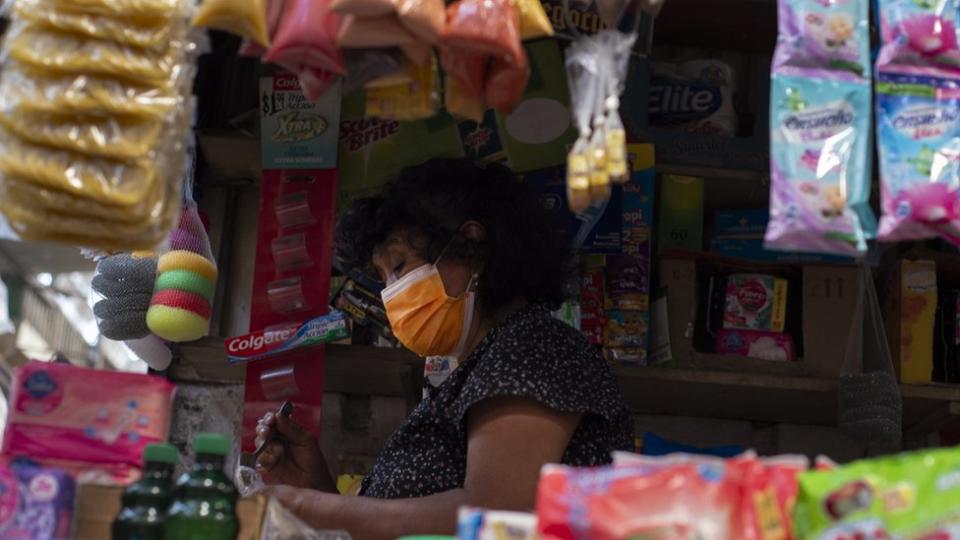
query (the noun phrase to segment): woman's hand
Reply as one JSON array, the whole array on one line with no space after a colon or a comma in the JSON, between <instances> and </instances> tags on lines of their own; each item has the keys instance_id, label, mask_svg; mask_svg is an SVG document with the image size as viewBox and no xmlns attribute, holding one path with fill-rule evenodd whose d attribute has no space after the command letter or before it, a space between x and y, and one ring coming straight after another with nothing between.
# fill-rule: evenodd
<instances>
[{"instance_id":1,"label":"woman's hand","mask_svg":"<svg viewBox=\"0 0 960 540\"><path fill-rule=\"evenodd\" d=\"M267 474L271 482L291 486L331 492L334 486L318 444L312 435L287 417L269 412L258 422L256 442L258 447L265 440L272 438L258 458L256 464L259 471Z\"/></svg>"}]
</instances>

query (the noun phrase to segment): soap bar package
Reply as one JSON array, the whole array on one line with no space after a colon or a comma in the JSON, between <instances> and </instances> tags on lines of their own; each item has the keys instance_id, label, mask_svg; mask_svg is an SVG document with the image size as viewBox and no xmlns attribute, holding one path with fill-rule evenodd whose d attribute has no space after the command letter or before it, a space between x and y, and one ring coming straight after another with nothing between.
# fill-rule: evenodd
<instances>
[{"instance_id":1,"label":"soap bar package","mask_svg":"<svg viewBox=\"0 0 960 540\"><path fill-rule=\"evenodd\" d=\"M65 471L18 464L10 466L0 465L0 540L58 540L70 538L70 529L74 497L74 481Z\"/></svg>"},{"instance_id":2,"label":"soap bar package","mask_svg":"<svg viewBox=\"0 0 960 540\"><path fill-rule=\"evenodd\" d=\"M723 327L727 329L759 330L773 332L782 332L785 326L787 295L787 280L767 275L734 274L727 279L725 291L725 306Z\"/></svg>"}]
</instances>

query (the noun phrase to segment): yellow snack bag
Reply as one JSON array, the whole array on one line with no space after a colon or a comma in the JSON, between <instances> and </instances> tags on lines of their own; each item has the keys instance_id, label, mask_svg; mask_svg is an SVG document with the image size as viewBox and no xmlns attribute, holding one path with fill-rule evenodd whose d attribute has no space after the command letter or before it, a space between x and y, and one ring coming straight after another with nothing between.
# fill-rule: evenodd
<instances>
[{"instance_id":1,"label":"yellow snack bag","mask_svg":"<svg viewBox=\"0 0 960 540\"><path fill-rule=\"evenodd\" d=\"M33 200L36 205L44 207L47 212L86 218L101 219L105 221L113 221L135 225L145 223L162 210L165 187L162 182L155 182L148 196L131 206L118 206L104 203L97 200L34 184L30 181L12 176L5 176L3 181L6 185L6 193L13 201Z\"/></svg>"},{"instance_id":2,"label":"yellow snack bag","mask_svg":"<svg viewBox=\"0 0 960 540\"><path fill-rule=\"evenodd\" d=\"M471 120L477 123L481 123L487 108L484 102L478 100L472 99L464 94L459 85L454 79L448 77L445 82L445 107L451 115Z\"/></svg>"},{"instance_id":3,"label":"yellow snack bag","mask_svg":"<svg viewBox=\"0 0 960 540\"><path fill-rule=\"evenodd\" d=\"M160 183L157 171L152 161L121 162L38 145L23 141L6 130L0 127L0 170L6 175L19 177L44 186L97 200L103 203L127 206L136 204L146 196L155 184Z\"/></svg>"},{"instance_id":4,"label":"yellow snack bag","mask_svg":"<svg viewBox=\"0 0 960 540\"><path fill-rule=\"evenodd\" d=\"M133 46L151 49L162 49L167 47L172 39L183 36L174 36L173 27L162 20L152 19L141 20L135 17L120 17L115 14L89 13L57 9L56 0L17 0L14 4L14 16L31 24L61 31L83 35L96 39L116 41Z\"/></svg>"},{"instance_id":5,"label":"yellow snack bag","mask_svg":"<svg viewBox=\"0 0 960 540\"><path fill-rule=\"evenodd\" d=\"M146 20L152 19L158 22L181 16L190 8L193 0L50 0L51 7L61 11L69 11L134 18L140 23Z\"/></svg>"},{"instance_id":6,"label":"yellow snack bag","mask_svg":"<svg viewBox=\"0 0 960 540\"><path fill-rule=\"evenodd\" d=\"M0 111L6 114L17 114L21 112L40 112L53 113L72 112L80 114L118 114L152 118L157 118L168 114L181 103L181 96L165 88L141 85L127 80L104 77L100 78L71 75L54 75L44 70L31 69L16 62L8 62L0 79Z\"/></svg>"},{"instance_id":7,"label":"yellow snack bag","mask_svg":"<svg viewBox=\"0 0 960 540\"><path fill-rule=\"evenodd\" d=\"M34 143L97 156L125 160L135 160L149 157L149 152L155 147L163 127L162 123L156 120L127 117L86 116L50 113L20 112L16 115L0 114L0 121L10 131L21 138Z\"/></svg>"},{"instance_id":8,"label":"yellow snack bag","mask_svg":"<svg viewBox=\"0 0 960 540\"><path fill-rule=\"evenodd\" d=\"M519 16L521 40L527 40L553 36L554 30L540 0L513 0L517 9Z\"/></svg>"},{"instance_id":9,"label":"yellow snack bag","mask_svg":"<svg viewBox=\"0 0 960 540\"><path fill-rule=\"evenodd\" d=\"M71 245L83 246L111 251L132 251L153 249L163 241L174 224L180 208L179 182L164 182L165 191L160 208L146 221L135 223L125 223L85 217L78 217L59 212L52 212L34 197L23 199L11 195L5 177L0 182L0 209L13 229L25 240L48 241Z\"/></svg>"},{"instance_id":10,"label":"yellow snack bag","mask_svg":"<svg viewBox=\"0 0 960 540\"><path fill-rule=\"evenodd\" d=\"M423 66L416 66L407 60L405 70L410 76L411 82L393 86L383 86L368 89L366 97L366 114L370 116L384 119L407 120L416 120L430 117L435 114L438 106L437 87L437 65L435 58Z\"/></svg>"},{"instance_id":11,"label":"yellow snack bag","mask_svg":"<svg viewBox=\"0 0 960 540\"><path fill-rule=\"evenodd\" d=\"M207 27L229 32L248 39L265 47L269 47L270 43L267 27L267 8L265 0L205 0L191 23L195 26Z\"/></svg>"},{"instance_id":12,"label":"yellow snack bag","mask_svg":"<svg viewBox=\"0 0 960 540\"><path fill-rule=\"evenodd\" d=\"M16 21L11 27L7 39L7 51L10 57L26 65L48 70L88 75L98 74L131 79L142 83L168 86L172 85L178 62L182 56L182 44L174 44L165 51L159 52L124 45L110 41L90 39L82 36L35 28Z\"/></svg>"}]
</instances>

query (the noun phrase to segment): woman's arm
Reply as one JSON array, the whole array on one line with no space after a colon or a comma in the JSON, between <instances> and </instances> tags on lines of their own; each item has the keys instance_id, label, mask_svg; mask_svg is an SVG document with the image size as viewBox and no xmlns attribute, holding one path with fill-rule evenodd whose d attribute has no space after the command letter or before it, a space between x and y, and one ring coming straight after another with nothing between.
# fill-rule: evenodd
<instances>
[{"instance_id":1,"label":"woman's arm","mask_svg":"<svg viewBox=\"0 0 960 540\"><path fill-rule=\"evenodd\" d=\"M454 534L456 529L456 513L460 506L467 505L506 510L531 510L534 506L540 469L546 463L559 462L580 420L580 415L561 413L528 399L518 398L493 398L474 406L468 413L468 449L466 477L463 488L416 499L380 500L361 497L344 497L289 487L272 488L270 494L315 528L348 530L356 540L392 540L400 536L416 534Z\"/></svg>"}]
</instances>

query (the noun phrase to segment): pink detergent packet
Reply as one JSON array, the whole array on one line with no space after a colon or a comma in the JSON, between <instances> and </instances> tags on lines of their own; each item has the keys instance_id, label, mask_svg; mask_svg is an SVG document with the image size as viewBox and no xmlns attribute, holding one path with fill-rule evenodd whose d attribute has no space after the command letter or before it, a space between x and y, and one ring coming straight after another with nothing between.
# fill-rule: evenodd
<instances>
[{"instance_id":1,"label":"pink detergent packet","mask_svg":"<svg viewBox=\"0 0 960 540\"><path fill-rule=\"evenodd\" d=\"M879 148L882 209L879 238L886 241L916 240L940 236L960 246L960 54L957 47L956 23L958 15L956 2L910 2L898 0L880 0L881 24L884 41L877 63L877 139Z\"/></svg>"},{"instance_id":2,"label":"pink detergent packet","mask_svg":"<svg viewBox=\"0 0 960 540\"><path fill-rule=\"evenodd\" d=\"M9 414L3 438L3 453L11 457L24 456L37 460L64 460L94 464L121 464L139 468L144 448L149 444L166 441L169 432L174 386L163 378L146 375L79 368L65 364L33 361L14 370Z\"/></svg>"},{"instance_id":3,"label":"pink detergent packet","mask_svg":"<svg viewBox=\"0 0 960 540\"><path fill-rule=\"evenodd\" d=\"M778 6L779 34L773 65L776 72L783 74L797 74L854 79L868 77L870 69L869 58L869 26L866 14L866 0L846 0L842 1L820 0L780 0Z\"/></svg>"},{"instance_id":4,"label":"pink detergent packet","mask_svg":"<svg viewBox=\"0 0 960 540\"><path fill-rule=\"evenodd\" d=\"M960 72L960 50L957 37L958 6L956 1L904 0L878 0L882 45L877 62L880 69L892 69L900 73L935 75L941 71Z\"/></svg>"},{"instance_id":5,"label":"pink detergent packet","mask_svg":"<svg viewBox=\"0 0 960 540\"><path fill-rule=\"evenodd\" d=\"M65 540L70 538L71 519L73 510L75 487L74 480L62 470L23 464L9 466L0 464L0 540Z\"/></svg>"},{"instance_id":6,"label":"pink detergent packet","mask_svg":"<svg viewBox=\"0 0 960 540\"><path fill-rule=\"evenodd\" d=\"M767 249L827 253L855 257L866 251L866 240L875 234L876 222L869 205L871 170L871 121L872 117L869 54L868 0L823 1L803 0L779 0L780 11L778 44L773 65L770 124L771 142L771 177L770 218L765 239Z\"/></svg>"},{"instance_id":7,"label":"pink detergent packet","mask_svg":"<svg viewBox=\"0 0 960 540\"><path fill-rule=\"evenodd\" d=\"M336 44L336 39L340 22L337 14L330 10L328 0L286 0L276 33L270 48L264 56L264 60L284 66L297 68L301 66L325 70L339 75L345 73L341 54ZM291 71L297 72L298 68Z\"/></svg>"}]
</instances>

